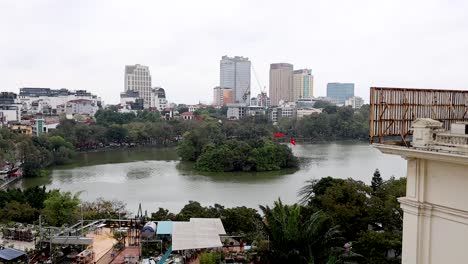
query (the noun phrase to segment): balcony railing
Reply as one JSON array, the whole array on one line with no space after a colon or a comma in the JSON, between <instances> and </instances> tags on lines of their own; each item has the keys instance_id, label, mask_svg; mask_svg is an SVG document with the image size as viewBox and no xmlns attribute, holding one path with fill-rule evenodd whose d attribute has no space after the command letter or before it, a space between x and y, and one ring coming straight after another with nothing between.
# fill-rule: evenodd
<instances>
[{"instance_id":1,"label":"balcony railing","mask_svg":"<svg viewBox=\"0 0 468 264\"><path fill-rule=\"evenodd\" d=\"M451 146L464 147L468 148L468 135L457 134L447 133L437 133L436 135L435 144L438 145Z\"/></svg>"}]
</instances>

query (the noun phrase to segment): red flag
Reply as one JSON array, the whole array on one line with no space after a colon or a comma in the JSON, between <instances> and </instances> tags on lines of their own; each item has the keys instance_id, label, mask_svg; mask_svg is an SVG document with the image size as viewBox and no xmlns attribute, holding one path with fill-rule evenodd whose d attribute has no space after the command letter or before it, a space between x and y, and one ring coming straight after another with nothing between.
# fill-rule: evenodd
<instances>
[{"instance_id":1,"label":"red flag","mask_svg":"<svg viewBox=\"0 0 468 264\"><path fill-rule=\"evenodd\" d=\"M286 135L282 133L274 133L274 137L277 138L282 138L286 137Z\"/></svg>"},{"instance_id":2,"label":"red flag","mask_svg":"<svg viewBox=\"0 0 468 264\"><path fill-rule=\"evenodd\" d=\"M296 145L296 142L294 138L292 137L291 136L290 141L292 145Z\"/></svg>"}]
</instances>

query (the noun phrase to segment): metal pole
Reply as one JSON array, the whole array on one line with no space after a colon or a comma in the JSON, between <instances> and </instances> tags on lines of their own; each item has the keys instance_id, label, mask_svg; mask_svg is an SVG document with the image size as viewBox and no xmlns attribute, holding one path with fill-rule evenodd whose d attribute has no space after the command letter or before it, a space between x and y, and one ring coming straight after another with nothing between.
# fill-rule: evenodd
<instances>
[{"instance_id":1,"label":"metal pole","mask_svg":"<svg viewBox=\"0 0 468 264\"><path fill-rule=\"evenodd\" d=\"M83 214L83 204L81 204L81 232L80 232L82 237L83 234L83 221L84 223Z\"/></svg>"}]
</instances>

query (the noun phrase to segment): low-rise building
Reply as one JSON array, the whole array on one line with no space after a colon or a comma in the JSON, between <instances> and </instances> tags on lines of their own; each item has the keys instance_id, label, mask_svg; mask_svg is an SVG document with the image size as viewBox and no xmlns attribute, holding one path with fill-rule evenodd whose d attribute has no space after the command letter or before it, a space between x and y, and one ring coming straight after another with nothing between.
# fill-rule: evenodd
<instances>
[{"instance_id":1,"label":"low-rise building","mask_svg":"<svg viewBox=\"0 0 468 264\"><path fill-rule=\"evenodd\" d=\"M73 115L77 114L87 116L93 117L94 115L99 109L98 107L93 101L85 99L78 99L76 100L72 100L66 103L65 106L65 113L68 115Z\"/></svg>"},{"instance_id":2,"label":"low-rise building","mask_svg":"<svg viewBox=\"0 0 468 264\"><path fill-rule=\"evenodd\" d=\"M120 93L120 104L116 107L118 107L118 112L122 113L135 112L139 110L143 110L144 108L144 99L140 98L138 91L128 90L126 92Z\"/></svg>"},{"instance_id":3,"label":"low-rise building","mask_svg":"<svg viewBox=\"0 0 468 264\"><path fill-rule=\"evenodd\" d=\"M290 119L295 118L297 113L297 108L296 110L295 106L281 106L280 108L279 106L280 112L280 118L285 117Z\"/></svg>"},{"instance_id":4,"label":"low-rise building","mask_svg":"<svg viewBox=\"0 0 468 264\"><path fill-rule=\"evenodd\" d=\"M194 112L199 109L202 108L206 107L208 106L198 103L200 104L192 105L187 105L189 112Z\"/></svg>"},{"instance_id":5,"label":"low-rise building","mask_svg":"<svg viewBox=\"0 0 468 264\"><path fill-rule=\"evenodd\" d=\"M164 89L160 87L156 87L151 90L151 108L156 110L160 112L164 110L164 109L168 107L168 102L166 98L166 94Z\"/></svg>"},{"instance_id":6,"label":"low-rise building","mask_svg":"<svg viewBox=\"0 0 468 264\"><path fill-rule=\"evenodd\" d=\"M7 92L1 92L0 95L0 126L5 125L12 122L19 122L21 118L21 105L18 100L17 96L15 93Z\"/></svg>"},{"instance_id":7,"label":"low-rise building","mask_svg":"<svg viewBox=\"0 0 468 264\"><path fill-rule=\"evenodd\" d=\"M17 134L22 134L30 136L32 136L33 132L32 126L31 125L15 124L13 126L12 124L9 128L11 131Z\"/></svg>"},{"instance_id":8,"label":"low-rise building","mask_svg":"<svg viewBox=\"0 0 468 264\"><path fill-rule=\"evenodd\" d=\"M313 108L315 107L315 103L320 100L313 98L299 98L295 103L297 108Z\"/></svg>"},{"instance_id":9,"label":"low-rise building","mask_svg":"<svg viewBox=\"0 0 468 264\"><path fill-rule=\"evenodd\" d=\"M36 119L32 121L31 126L32 130L32 134L36 136L39 136L43 134L51 132L49 131L51 130L55 130L59 124L59 122L57 121L48 121L44 119Z\"/></svg>"},{"instance_id":10,"label":"low-rise building","mask_svg":"<svg viewBox=\"0 0 468 264\"><path fill-rule=\"evenodd\" d=\"M247 104L245 103L235 103L233 104L227 104L228 109L227 112L227 118L231 120L239 120L245 117L247 113Z\"/></svg>"},{"instance_id":11,"label":"low-rise building","mask_svg":"<svg viewBox=\"0 0 468 264\"><path fill-rule=\"evenodd\" d=\"M304 117L304 116L308 116L314 114L319 114L323 111L321 109L313 108L298 108L296 111L297 115L297 119L300 119Z\"/></svg>"},{"instance_id":12,"label":"low-rise building","mask_svg":"<svg viewBox=\"0 0 468 264\"><path fill-rule=\"evenodd\" d=\"M350 106L354 109L358 109L362 107L364 104L364 99L360 97L354 96L347 99L346 100L344 105L346 106Z\"/></svg>"},{"instance_id":13,"label":"low-rise building","mask_svg":"<svg viewBox=\"0 0 468 264\"><path fill-rule=\"evenodd\" d=\"M190 111L189 112L185 112L181 114L180 115L181 119L186 120L193 120L194 118L194 113Z\"/></svg>"},{"instance_id":14,"label":"low-rise building","mask_svg":"<svg viewBox=\"0 0 468 264\"><path fill-rule=\"evenodd\" d=\"M333 99L329 97L321 96L320 97L316 97L315 100L318 101L322 101L332 103L332 104L336 104L336 101Z\"/></svg>"},{"instance_id":15,"label":"low-rise building","mask_svg":"<svg viewBox=\"0 0 468 264\"><path fill-rule=\"evenodd\" d=\"M266 113L266 108L261 106L249 105L251 106L247 106L247 115L250 116L256 116L265 115Z\"/></svg>"},{"instance_id":16,"label":"low-rise building","mask_svg":"<svg viewBox=\"0 0 468 264\"><path fill-rule=\"evenodd\" d=\"M253 106L258 106L266 108L270 107L270 102L271 102L269 97L267 96L266 92L263 92L259 94L258 93L257 97L253 97L252 96L250 105Z\"/></svg>"},{"instance_id":17,"label":"low-rise building","mask_svg":"<svg viewBox=\"0 0 468 264\"><path fill-rule=\"evenodd\" d=\"M137 91L129 90L128 91L120 93L120 104L121 106L125 106L130 104L135 103L136 100L140 98L139 95L139 93Z\"/></svg>"},{"instance_id":18,"label":"low-rise building","mask_svg":"<svg viewBox=\"0 0 468 264\"><path fill-rule=\"evenodd\" d=\"M286 102L280 101L280 105L272 108L271 107L269 117L272 122L275 123L281 118L287 118L292 119L296 118L297 114L296 104L292 102Z\"/></svg>"},{"instance_id":19,"label":"low-rise building","mask_svg":"<svg viewBox=\"0 0 468 264\"><path fill-rule=\"evenodd\" d=\"M24 114L44 114L48 115L53 114L57 114L57 106L62 105L66 105L70 101L83 99L91 101L98 109L102 107L102 102L99 97L90 93L85 90L69 90L64 88L60 89L40 88L35 88L25 87L20 89L20 93L18 97L19 101L22 105L21 109Z\"/></svg>"},{"instance_id":20,"label":"low-rise building","mask_svg":"<svg viewBox=\"0 0 468 264\"><path fill-rule=\"evenodd\" d=\"M168 107L168 108L163 109L161 112L161 117L164 119L169 120L173 118L180 113L173 108Z\"/></svg>"}]
</instances>

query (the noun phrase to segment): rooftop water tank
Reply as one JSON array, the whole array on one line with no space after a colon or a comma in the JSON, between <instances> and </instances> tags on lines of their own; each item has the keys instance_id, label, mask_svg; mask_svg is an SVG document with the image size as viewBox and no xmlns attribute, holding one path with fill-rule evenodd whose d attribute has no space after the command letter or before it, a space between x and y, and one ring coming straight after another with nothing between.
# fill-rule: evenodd
<instances>
[{"instance_id":1,"label":"rooftop water tank","mask_svg":"<svg viewBox=\"0 0 468 264\"><path fill-rule=\"evenodd\" d=\"M146 239L150 239L151 238L155 235L156 231L156 225L154 222L150 221L149 223L148 221L142 229L141 234L142 238Z\"/></svg>"}]
</instances>

